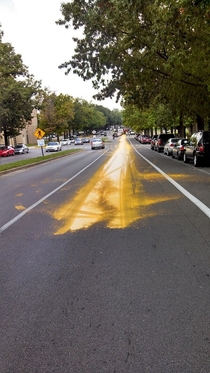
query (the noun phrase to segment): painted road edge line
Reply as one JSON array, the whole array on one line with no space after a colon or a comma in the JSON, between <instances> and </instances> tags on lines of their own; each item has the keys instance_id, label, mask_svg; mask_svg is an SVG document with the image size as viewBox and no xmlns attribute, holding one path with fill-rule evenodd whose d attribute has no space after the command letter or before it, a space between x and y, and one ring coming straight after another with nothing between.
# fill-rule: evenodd
<instances>
[{"instance_id":1,"label":"painted road edge line","mask_svg":"<svg viewBox=\"0 0 210 373\"><path fill-rule=\"evenodd\" d=\"M210 218L210 210L207 206L194 196L190 193L184 188L174 180L158 167L141 154L133 145L134 144L130 143L133 148L136 152L140 156L148 163L154 168L161 174L172 184L184 195L193 203L209 218Z\"/></svg>"}]
</instances>

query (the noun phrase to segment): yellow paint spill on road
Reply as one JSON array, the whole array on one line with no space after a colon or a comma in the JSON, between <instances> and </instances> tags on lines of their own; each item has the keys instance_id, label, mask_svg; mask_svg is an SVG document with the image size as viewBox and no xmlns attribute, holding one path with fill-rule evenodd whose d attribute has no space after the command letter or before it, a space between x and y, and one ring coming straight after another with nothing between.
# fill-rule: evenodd
<instances>
[{"instance_id":1,"label":"yellow paint spill on road","mask_svg":"<svg viewBox=\"0 0 210 373\"><path fill-rule=\"evenodd\" d=\"M153 209L148 209L149 206L165 201L171 200L171 198L159 196L152 198L146 194L141 181L141 175L134 164L135 157L131 147L124 136L120 140L119 146L108 162L104 165L92 176L90 181L79 191L73 199L57 209L53 215L55 219L62 222L62 226L56 231L56 235L64 234L68 231L75 231L81 229L87 228L99 222L104 222L105 226L109 228L115 228L122 229L127 227L136 221L143 218L156 215Z\"/></svg>"},{"instance_id":2,"label":"yellow paint spill on road","mask_svg":"<svg viewBox=\"0 0 210 373\"><path fill-rule=\"evenodd\" d=\"M23 210L25 210L25 207L22 205L16 205L15 208L20 211Z\"/></svg>"}]
</instances>

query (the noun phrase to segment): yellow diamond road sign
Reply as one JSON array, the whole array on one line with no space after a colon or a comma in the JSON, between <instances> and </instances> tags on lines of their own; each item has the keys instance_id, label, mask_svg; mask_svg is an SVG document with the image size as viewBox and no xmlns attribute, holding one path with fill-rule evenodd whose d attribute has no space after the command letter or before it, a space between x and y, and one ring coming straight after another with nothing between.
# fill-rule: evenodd
<instances>
[{"instance_id":1,"label":"yellow diamond road sign","mask_svg":"<svg viewBox=\"0 0 210 373\"><path fill-rule=\"evenodd\" d=\"M38 139L42 139L44 137L45 133L44 131L38 128L37 128L34 134L37 138Z\"/></svg>"}]
</instances>

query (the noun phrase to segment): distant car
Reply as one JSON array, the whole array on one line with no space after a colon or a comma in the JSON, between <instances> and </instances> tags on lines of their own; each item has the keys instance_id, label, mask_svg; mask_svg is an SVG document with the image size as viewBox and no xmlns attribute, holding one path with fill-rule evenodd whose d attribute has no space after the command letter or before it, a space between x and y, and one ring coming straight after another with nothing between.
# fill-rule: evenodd
<instances>
[{"instance_id":1,"label":"distant car","mask_svg":"<svg viewBox=\"0 0 210 373\"><path fill-rule=\"evenodd\" d=\"M181 138L183 139L178 140L174 147L173 146L172 153L172 158L177 158L177 160L179 160L183 159L184 151L185 151L185 147L188 143L188 140L185 138Z\"/></svg>"},{"instance_id":2,"label":"distant car","mask_svg":"<svg viewBox=\"0 0 210 373\"><path fill-rule=\"evenodd\" d=\"M76 144L74 145L83 145L83 140L80 138L76 138L74 143Z\"/></svg>"},{"instance_id":3,"label":"distant car","mask_svg":"<svg viewBox=\"0 0 210 373\"><path fill-rule=\"evenodd\" d=\"M90 143L90 138L86 137L82 138L83 143Z\"/></svg>"},{"instance_id":4,"label":"distant car","mask_svg":"<svg viewBox=\"0 0 210 373\"><path fill-rule=\"evenodd\" d=\"M100 138L92 138L90 144L91 142L91 147L92 151L94 149L99 149L97 148L103 149L105 148L105 144L103 140Z\"/></svg>"},{"instance_id":5,"label":"distant car","mask_svg":"<svg viewBox=\"0 0 210 373\"><path fill-rule=\"evenodd\" d=\"M75 142L75 138L74 137L70 137L69 139L70 143L71 144Z\"/></svg>"},{"instance_id":6,"label":"distant car","mask_svg":"<svg viewBox=\"0 0 210 373\"><path fill-rule=\"evenodd\" d=\"M151 142L151 137L150 137L146 135L141 135L139 139L139 142L142 144L150 144Z\"/></svg>"},{"instance_id":7,"label":"distant car","mask_svg":"<svg viewBox=\"0 0 210 373\"><path fill-rule=\"evenodd\" d=\"M17 144L14 149L15 150L15 154L20 154L29 153L29 149L26 145L22 144Z\"/></svg>"},{"instance_id":8,"label":"distant car","mask_svg":"<svg viewBox=\"0 0 210 373\"><path fill-rule=\"evenodd\" d=\"M172 138L168 139L168 140L165 144L164 146L163 153L169 156L172 155L172 150L177 142L180 138L174 138L176 137Z\"/></svg>"},{"instance_id":9,"label":"distant car","mask_svg":"<svg viewBox=\"0 0 210 373\"><path fill-rule=\"evenodd\" d=\"M0 156L4 157L13 156L15 155L15 151L13 147L9 146L3 146L1 147L0 148Z\"/></svg>"},{"instance_id":10,"label":"distant car","mask_svg":"<svg viewBox=\"0 0 210 373\"><path fill-rule=\"evenodd\" d=\"M61 151L62 149L61 144L58 142L49 142L48 145L47 144L45 151L46 149L46 152Z\"/></svg>"},{"instance_id":11,"label":"distant car","mask_svg":"<svg viewBox=\"0 0 210 373\"><path fill-rule=\"evenodd\" d=\"M71 143L72 142L68 139L64 139L60 141L60 145L63 146L70 145Z\"/></svg>"}]
</instances>

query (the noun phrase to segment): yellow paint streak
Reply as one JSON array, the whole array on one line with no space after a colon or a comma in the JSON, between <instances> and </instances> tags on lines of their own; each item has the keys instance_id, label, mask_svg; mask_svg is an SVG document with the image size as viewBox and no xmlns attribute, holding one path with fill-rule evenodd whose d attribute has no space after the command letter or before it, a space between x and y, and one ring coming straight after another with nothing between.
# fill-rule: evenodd
<instances>
[{"instance_id":1,"label":"yellow paint streak","mask_svg":"<svg viewBox=\"0 0 210 373\"><path fill-rule=\"evenodd\" d=\"M57 235L63 234L69 231L75 231L81 229L87 228L95 224L103 221L106 227L122 229L129 226L136 221L143 218L156 215L155 209L148 210L149 206L173 199L172 198L159 196L152 198L146 195L141 180L144 176L138 172L134 161L135 157L131 147L126 141L123 135L118 148L108 162L104 165L95 173L91 179L76 195L73 199L57 209L53 215L55 219L62 222L62 226L54 233ZM160 178L158 173L151 176L153 180Z\"/></svg>"},{"instance_id":2,"label":"yellow paint streak","mask_svg":"<svg viewBox=\"0 0 210 373\"><path fill-rule=\"evenodd\" d=\"M16 205L15 208L20 211L23 210L25 210L25 207L21 205Z\"/></svg>"},{"instance_id":3,"label":"yellow paint streak","mask_svg":"<svg viewBox=\"0 0 210 373\"><path fill-rule=\"evenodd\" d=\"M24 194L22 193L18 193L20 194L16 194L16 197L20 197Z\"/></svg>"}]
</instances>

